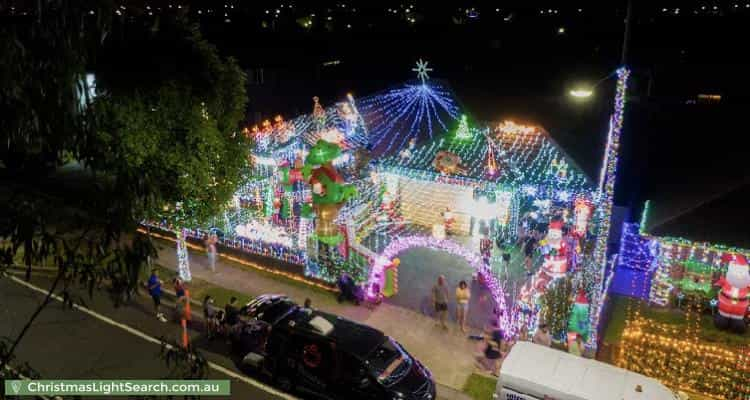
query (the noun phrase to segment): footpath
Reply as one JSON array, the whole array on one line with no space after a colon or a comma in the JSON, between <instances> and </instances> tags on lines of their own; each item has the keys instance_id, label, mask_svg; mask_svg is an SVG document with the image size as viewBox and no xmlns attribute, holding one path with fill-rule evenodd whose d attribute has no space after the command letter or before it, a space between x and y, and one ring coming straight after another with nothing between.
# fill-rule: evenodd
<instances>
[{"instance_id":1,"label":"footpath","mask_svg":"<svg viewBox=\"0 0 750 400\"><path fill-rule=\"evenodd\" d=\"M211 271L205 252L195 250L191 248L189 254L190 268L192 277L251 297L268 293L288 295L292 299L301 304L307 299L312 300L312 306L376 328L399 341L413 355L429 368L439 386L439 397L445 399L466 399L465 395L460 392L470 375L475 372L474 357L478 350L478 343L467 338L467 334L462 333L455 322L450 322L448 331L437 326L434 319L419 312L389 304L385 302L371 309L363 305L357 306L350 303L338 303L335 293L281 276L277 276L258 268L229 260L220 254L215 264L215 269ZM158 240L161 249L155 262L160 266L175 271L177 264L176 251L173 242Z\"/></svg>"}]
</instances>

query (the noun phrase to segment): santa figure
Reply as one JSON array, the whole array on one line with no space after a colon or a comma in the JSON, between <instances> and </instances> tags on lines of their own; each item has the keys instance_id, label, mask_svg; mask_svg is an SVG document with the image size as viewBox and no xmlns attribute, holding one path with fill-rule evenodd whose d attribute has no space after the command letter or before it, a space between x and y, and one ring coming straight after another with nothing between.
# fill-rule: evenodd
<instances>
[{"instance_id":1,"label":"santa figure","mask_svg":"<svg viewBox=\"0 0 750 400\"><path fill-rule=\"evenodd\" d=\"M547 236L545 240L548 248L548 252L545 256L542 269L547 275L554 279L564 277L568 269L567 249L564 241L562 232L563 224L561 221L554 221L549 224Z\"/></svg>"},{"instance_id":2,"label":"santa figure","mask_svg":"<svg viewBox=\"0 0 750 400\"><path fill-rule=\"evenodd\" d=\"M566 256L556 255L547 255L542 266L544 272L552 278L555 279L564 277L568 269L568 264Z\"/></svg>"},{"instance_id":3,"label":"santa figure","mask_svg":"<svg viewBox=\"0 0 750 400\"><path fill-rule=\"evenodd\" d=\"M455 220L453 213L450 209L451 208L446 207L445 211L442 212L443 222L446 234L450 232L453 224Z\"/></svg>"},{"instance_id":4,"label":"santa figure","mask_svg":"<svg viewBox=\"0 0 750 400\"><path fill-rule=\"evenodd\" d=\"M575 201L574 218L574 227L573 231L577 238L581 238L585 237L588 227L589 222L593 211L593 207L592 203L585 199L580 198Z\"/></svg>"},{"instance_id":5,"label":"santa figure","mask_svg":"<svg viewBox=\"0 0 750 400\"><path fill-rule=\"evenodd\" d=\"M552 221L549 225L548 229L548 233L545 239L547 244L551 251L559 252L564 247L563 238L563 223L560 221Z\"/></svg>"},{"instance_id":6,"label":"santa figure","mask_svg":"<svg viewBox=\"0 0 750 400\"><path fill-rule=\"evenodd\" d=\"M720 287L718 295L718 306L719 312L716 316L715 321L716 326L720 329L724 329L729 328L740 334L744 333L747 327L745 320L750 304L750 275L747 260L743 255L735 254L727 254L721 259L728 264L727 272L725 276L716 281L714 285Z\"/></svg>"}]
</instances>

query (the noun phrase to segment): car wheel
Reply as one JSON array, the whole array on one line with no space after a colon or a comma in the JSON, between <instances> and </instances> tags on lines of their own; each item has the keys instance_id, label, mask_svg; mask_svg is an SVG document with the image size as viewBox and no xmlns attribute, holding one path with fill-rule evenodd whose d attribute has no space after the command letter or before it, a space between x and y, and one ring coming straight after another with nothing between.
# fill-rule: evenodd
<instances>
[{"instance_id":1,"label":"car wheel","mask_svg":"<svg viewBox=\"0 0 750 400\"><path fill-rule=\"evenodd\" d=\"M294 384L292 380L288 377L284 375L283 375L276 377L275 382L277 387L283 391L287 393L293 393L295 388L294 389Z\"/></svg>"}]
</instances>

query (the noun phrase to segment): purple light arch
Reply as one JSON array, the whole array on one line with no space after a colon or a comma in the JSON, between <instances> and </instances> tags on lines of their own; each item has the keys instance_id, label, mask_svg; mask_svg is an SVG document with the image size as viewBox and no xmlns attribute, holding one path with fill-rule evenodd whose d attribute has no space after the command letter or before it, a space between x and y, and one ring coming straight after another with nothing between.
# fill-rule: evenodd
<instances>
[{"instance_id":1,"label":"purple light arch","mask_svg":"<svg viewBox=\"0 0 750 400\"><path fill-rule=\"evenodd\" d=\"M376 297L378 293L374 293L374 284L380 284L386 266L399 254L407 249L419 247L445 251L453 255L464 258L474 269L483 275L497 307L501 312L499 324L509 337L514 334L513 324L509 318L504 291L500 283L479 255L454 241L446 239L439 239L427 236L410 236L408 237L397 237L379 254L371 264L367 288L367 293L370 298Z\"/></svg>"}]
</instances>

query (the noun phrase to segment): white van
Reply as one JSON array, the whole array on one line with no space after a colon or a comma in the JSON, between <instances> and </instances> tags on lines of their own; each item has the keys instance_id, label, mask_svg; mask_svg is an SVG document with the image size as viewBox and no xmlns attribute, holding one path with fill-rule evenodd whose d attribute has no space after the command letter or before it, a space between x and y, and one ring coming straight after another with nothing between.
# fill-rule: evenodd
<instances>
[{"instance_id":1,"label":"white van","mask_svg":"<svg viewBox=\"0 0 750 400\"><path fill-rule=\"evenodd\" d=\"M655 379L604 363L572 355L565 352L527 342L517 342L503 362L495 393L492 398L499 400L673 400L681 398Z\"/></svg>"}]
</instances>

